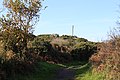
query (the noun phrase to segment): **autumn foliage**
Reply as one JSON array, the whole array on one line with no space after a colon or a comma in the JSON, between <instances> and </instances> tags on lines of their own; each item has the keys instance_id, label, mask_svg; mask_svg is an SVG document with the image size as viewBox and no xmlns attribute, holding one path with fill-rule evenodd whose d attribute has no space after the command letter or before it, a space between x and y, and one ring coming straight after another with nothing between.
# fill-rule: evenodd
<instances>
[{"instance_id":1,"label":"autumn foliage","mask_svg":"<svg viewBox=\"0 0 120 80\"><path fill-rule=\"evenodd\" d=\"M103 72L104 76L105 76L105 80L119 80L120 78L120 39L119 28L115 29L109 36L110 36L110 40L106 41L103 42L98 45L99 49L100 49L98 53L93 55L90 59L91 62L93 66L93 70L97 71L99 74L99 72Z\"/></svg>"},{"instance_id":2,"label":"autumn foliage","mask_svg":"<svg viewBox=\"0 0 120 80\"><path fill-rule=\"evenodd\" d=\"M28 52L27 43L31 40L33 27L38 20L39 18L39 13L42 7L41 2L40 0L4 0L3 3L3 4L6 9L6 14L2 15L2 17L0 19L0 49L1 47L0 54L0 79L4 80L6 77L1 75L3 75L10 76L11 74L15 75L17 72L20 73L24 73L23 71L31 68L29 67L25 67L29 65L32 68L31 62L32 63L28 57L27 59ZM30 71L29 69L28 71Z\"/></svg>"}]
</instances>

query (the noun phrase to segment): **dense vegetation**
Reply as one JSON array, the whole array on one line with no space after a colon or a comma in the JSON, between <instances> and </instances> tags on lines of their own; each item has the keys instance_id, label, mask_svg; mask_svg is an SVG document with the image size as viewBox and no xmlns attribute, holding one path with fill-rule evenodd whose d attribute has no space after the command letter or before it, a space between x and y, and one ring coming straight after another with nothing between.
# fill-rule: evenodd
<instances>
[{"instance_id":1,"label":"dense vegetation","mask_svg":"<svg viewBox=\"0 0 120 80\"><path fill-rule=\"evenodd\" d=\"M102 79L109 80L119 80L120 78L120 29L119 27L115 29L110 33L109 37L110 35L110 40L102 42L103 43L100 43L98 47L100 48L100 52L99 50L98 54L93 55L90 60L93 66L93 73L96 72L97 72L96 74L104 76L102 78ZM101 74L98 73L100 72Z\"/></svg>"},{"instance_id":2,"label":"dense vegetation","mask_svg":"<svg viewBox=\"0 0 120 80\"><path fill-rule=\"evenodd\" d=\"M15 59L19 56L14 56L14 52L16 54L13 50L6 51L6 53L4 53L5 49L4 48L4 44L3 46L1 41L0 53L4 52L1 55L1 77L3 80L3 76L5 78L11 78L8 76L12 76L14 77L18 76L15 74L24 74L24 75L29 73L30 72L36 72L36 68L38 64L42 61L47 61L47 62L55 64L56 63L66 63L76 61L88 61L91 55L96 52L97 48L96 43L88 41L87 39L75 37L64 35L66 36L52 35L42 35L34 36L32 35L34 38L30 40L27 44L27 54L20 56L26 59L22 60ZM41 67L42 69L42 66ZM40 75L40 72L39 73Z\"/></svg>"},{"instance_id":3,"label":"dense vegetation","mask_svg":"<svg viewBox=\"0 0 120 80\"><path fill-rule=\"evenodd\" d=\"M36 36L34 40L30 42L29 41L29 46L28 46L30 50L34 51L34 49L37 56L38 54L41 58L42 59L46 61L52 61L56 63L61 63L68 62L74 60L78 60L82 61L82 60L86 61L84 60L88 61L90 56L97 51L97 47L95 42L91 42L86 40L87 39L81 38L80 38L69 36L65 35L67 36L51 35L38 35L40 36Z\"/></svg>"},{"instance_id":4,"label":"dense vegetation","mask_svg":"<svg viewBox=\"0 0 120 80\"><path fill-rule=\"evenodd\" d=\"M5 15L3 15L0 19L0 80L46 80L51 79L55 76L56 70L57 70L62 67L63 68L69 68L75 71L75 79L78 80L119 80L120 78L120 47L120 28L115 29L110 36L110 40L104 41L100 43L93 42L89 41L86 39L75 36L64 35L60 36L57 34L52 34L40 35L36 36L32 33L33 29L33 27L38 20L39 18L39 12L41 11L42 7L41 2L43 1L37 0L4 0L4 6L5 6L7 10Z\"/></svg>"},{"instance_id":5,"label":"dense vegetation","mask_svg":"<svg viewBox=\"0 0 120 80\"><path fill-rule=\"evenodd\" d=\"M0 79L5 80L3 79L7 79L11 74L14 76L16 75L14 74L20 73L29 72L33 71L34 65L32 64L36 64L26 55L29 55L28 48L27 49L27 44L31 39L32 29L36 22L38 21L39 17L39 13L42 7L41 2L40 0L3 0L3 4L6 9L6 14L2 15L2 17L0 19L0 52Z\"/></svg>"}]
</instances>

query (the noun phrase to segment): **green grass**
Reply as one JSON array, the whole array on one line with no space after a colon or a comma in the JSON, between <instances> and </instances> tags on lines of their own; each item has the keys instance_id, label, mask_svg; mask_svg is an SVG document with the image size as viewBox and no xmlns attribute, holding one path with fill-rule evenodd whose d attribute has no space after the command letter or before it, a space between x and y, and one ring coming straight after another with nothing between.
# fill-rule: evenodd
<instances>
[{"instance_id":1,"label":"green grass","mask_svg":"<svg viewBox=\"0 0 120 80\"><path fill-rule=\"evenodd\" d=\"M104 80L105 75L101 72L102 73L97 74L99 73L93 73L92 71L91 64L86 62L81 62L75 61L77 62L73 62L66 64L64 64L65 67L75 70L76 75L75 76L75 80Z\"/></svg>"},{"instance_id":2,"label":"green grass","mask_svg":"<svg viewBox=\"0 0 120 80\"><path fill-rule=\"evenodd\" d=\"M55 76L56 70L60 68L60 66L55 64L51 64L46 62L39 62L35 72L33 73L32 73L25 75L18 75L15 77L8 80L53 80L54 76Z\"/></svg>"},{"instance_id":3,"label":"green grass","mask_svg":"<svg viewBox=\"0 0 120 80\"><path fill-rule=\"evenodd\" d=\"M69 69L73 69L75 72L75 80L89 80L89 77L93 74L89 74L91 73L91 67L90 63L86 62L74 61L75 62L71 62L66 64L61 64L62 66ZM91 80L93 80L92 78ZM87 77L88 77L88 78L87 79ZM99 79L98 78L98 80L99 80Z\"/></svg>"},{"instance_id":4,"label":"green grass","mask_svg":"<svg viewBox=\"0 0 120 80\"><path fill-rule=\"evenodd\" d=\"M92 71L87 71L82 77L78 75L76 78L76 80L105 80L105 77L104 79L105 75L102 73L92 73Z\"/></svg>"},{"instance_id":5,"label":"green grass","mask_svg":"<svg viewBox=\"0 0 120 80\"><path fill-rule=\"evenodd\" d=\"M8 80L54 80L54 78L56 75L56 70L60 69L61 68L66 68L75 70L75 75L76 73L75 78L75 80L104 80L104 74L98 73L100 74L96 73L93 73L91 67L91 65L90 64L85 62L81 62L75 61L76 62L72 62L65 64L52 64L45 62L39 62L36 69L36 72L25 75L18 75L15 77Z\"/></svg>"},{"instance_id":6,"label":"green grass","mask_svg":"<svg viewBox=\"0 0 120 80\"><path fill-rule=\"evenodd\" d=\"M82 66L77 69L76 70L76 76L75 80L104 80L105 75L101 72L101 73L92 72L91 66L92 65L88 63Z\"/></svg>"}]
</instances>

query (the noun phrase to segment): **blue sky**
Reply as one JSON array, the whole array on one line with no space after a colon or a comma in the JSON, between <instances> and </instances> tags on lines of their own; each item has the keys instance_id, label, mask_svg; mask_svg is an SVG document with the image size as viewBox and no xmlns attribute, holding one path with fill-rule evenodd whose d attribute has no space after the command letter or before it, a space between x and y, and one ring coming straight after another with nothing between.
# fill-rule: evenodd
<instances>
[{"instance_id":1,"label":"blue sky","mask_svg":"<svg viewBox=\"0 0 120 80\"><path fill-rule=\"evenodd\" d=\"M112 28L117 26L116 23L117 20L119 20L118 15L119 17L119 13L117 11L119 10L120 0L46 0L42 3L44 7L45 6L49 6L46 9L41 11L40 21L39 21L35 27L34 35L45 34L58 34L63 35L63 34L67 35L71 35L71 28L73 24L75 27L74 32L75 30L74 35L75 35L79 37L82 37L92 41L98 41L105 40L107 37L107 32L109 32Z\"/></svg>"},{"instance_id":2,"label":"blue sky","mask_svg":"<svg viewBox=\"0 0 120 80\"><path fill-rule=\"evenodd\" d=\"M119 0L46 0L43 2L43 6L48 6L47 9L42 11L41 14L40 21L36 26L34 34L38 35L39 34L45 34L50 33L54 34L57 33L61 35L64 34L71 35L71 26L74 25L75 27L75 31L74 35L78 36L79 37L83 37L88 39L89 40L95 41L99 41L103 40L107 38L107 34L110 30L110 28L117 27L116 22L118 19L119 14L118 13L117 11L119 10Z\"/></svg>"}]
</instances>

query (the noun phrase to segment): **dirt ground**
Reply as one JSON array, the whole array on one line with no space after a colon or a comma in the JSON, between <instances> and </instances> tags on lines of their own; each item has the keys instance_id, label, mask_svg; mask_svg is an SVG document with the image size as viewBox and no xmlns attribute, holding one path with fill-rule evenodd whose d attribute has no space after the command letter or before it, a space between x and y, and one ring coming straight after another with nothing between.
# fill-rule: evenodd
<instances>
[{"instance_id":1,"label":"dirt ground","mask_svg":"<svg viewBox=\"0 0 120 80\"><path fill-rule=\"evenodd\" d=\"M61 69L60 69L56 72L56 76L54 80L74 80L75 75L75 71L71 69L63 68Z\"/></svg>"}]
</instances>

